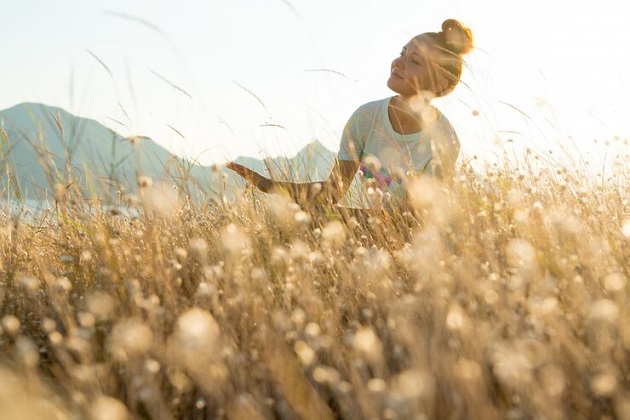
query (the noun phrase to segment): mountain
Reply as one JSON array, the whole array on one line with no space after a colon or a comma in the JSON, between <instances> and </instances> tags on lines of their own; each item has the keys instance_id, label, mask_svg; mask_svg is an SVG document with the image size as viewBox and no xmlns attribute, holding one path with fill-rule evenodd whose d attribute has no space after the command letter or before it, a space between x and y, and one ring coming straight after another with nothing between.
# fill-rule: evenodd
<instances>
[{"instance_id":1,"label":"mountain","mask_svg":"<svg viewBox=\"0 0 630 420\"><path fill-rule=\"evenodd\" d=\"M23 103L0 112L0 193L2 199L27 199L34 200L51 199L56 184L76 188L86 197L96 197L106 202L114 202L119 194L136 191L138 175L150 176L154 181L168 180L195 200L210 200L224 194L232 198L235 191L244 185L242 179L228 171L229 175L225 180L222 174L227 172L223 165L203 166L174 155L146 136L124 137L94 120L75 116L60 108L34 103ZM334 161L335 154L315 140L293 157L266 158L262 160L241 156L236 161L275 179L299 181L318 180L326 178Z\"/></svg>"},{"instance_id":2,"label":"mountain","mask_svg":"<svg viewBox=\"0 0 630 420\"><path fill-rule=\"evenodd\" d=\"M293 157L269 157L262 160L250 157L239 157L235 161L271 178L277 180L282 180L298 182L315 181L319 181L327 178L332 168L336 155L331 151L321 144L317 139L306 146Z\"/></svg>"},{"instance_id":3,"label":"mountain","mask_svg":"<svg viewBox=\"0 0 630 420\"><path fill-rule=\"evenodd\" d=\"M181 181L188 178L180 187L189 188L189 183L206 181L210 186L215 181L211 170L191 163L172 154L149 138L141 136L126 138L94 120L74 116L60 108L34 103L23 103L0 112L0 161L2 165L2 197L38 200L50 198L55 184L77 187L83 194L111 200L117 194L136 190L138 175L146 175L156 180L170 178Z\"/></svg>"}]
</instances>

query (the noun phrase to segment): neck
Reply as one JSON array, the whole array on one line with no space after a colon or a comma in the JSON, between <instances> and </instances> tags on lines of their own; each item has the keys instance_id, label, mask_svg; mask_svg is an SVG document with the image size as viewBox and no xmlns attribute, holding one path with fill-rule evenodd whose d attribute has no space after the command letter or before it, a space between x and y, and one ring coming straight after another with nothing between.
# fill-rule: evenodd
<instances>
[{"instance_id":1,"label":"neck","mask_svg":"<svg viewBox=\"0 0 630 420\"><path fill-rule=\"evenodd\" d=\"M407 96L399 95L394 97L396 100L396 105L401 111L415 115L420 116L422 112L426 107L430 106L429 102L423 95L419 95Z\"/></svg>"},{"instance_id":2,"label":"neck","mask_svg":"<svg viewBox=\"0 0 630 420\"><path fill-rule=\"evenodd\" d=\"M407 96L398 95L392 98L390 105L388 110L391 124L395 131L401 134L408 134L420 131L434 119L435 109L430 105L428 100L421 95Z\"/></svg>"}]
</instances>

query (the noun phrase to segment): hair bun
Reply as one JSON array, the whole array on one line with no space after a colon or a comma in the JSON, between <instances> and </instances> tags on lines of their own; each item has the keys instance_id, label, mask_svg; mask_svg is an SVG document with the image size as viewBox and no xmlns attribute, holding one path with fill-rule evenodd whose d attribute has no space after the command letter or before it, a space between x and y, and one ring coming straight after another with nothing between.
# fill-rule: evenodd
<instances>
[{"instance_id":1,"label":"hair bun","mask_svg":"<svg viewBox=\"0 0 630 420\"><path fill-rule=\"evenodd\" d=\"M473 45L472 44L473 39L471 30L463 25L458 21L454 19L448 19L443 22L442 29L448 50L461 55L465 54L471 50Z\"/></svg>"}]
</instances>

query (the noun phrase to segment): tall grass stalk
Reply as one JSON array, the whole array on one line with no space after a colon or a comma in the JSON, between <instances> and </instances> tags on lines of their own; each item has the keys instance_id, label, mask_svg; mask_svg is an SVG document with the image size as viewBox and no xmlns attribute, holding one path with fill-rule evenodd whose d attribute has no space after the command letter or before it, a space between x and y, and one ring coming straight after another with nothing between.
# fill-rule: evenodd
<instances>
[{"instance_id":1,"label":"tall grass stalk","mask_svg":"<svg viewBox=\"0 0 630 420\"><path fill-rule=\"evenodd\" d=\"M461 166L451 186L425 180L413 186L412 210L386 216L348 212L335 208L315 211L280 196L243 195L232 202L219 200L197 205L144 178L139 184L135 217L99 208L59 199L67 211L36 224L3 214L0 223L0 405L16 415L36 417L43 406L49 416L180 418L563 418L624 417L630 406L627 353L630 348L628 301L630 221L627 185L604 183L589 189L568 170L532 171L526 168L493 166L485 171L483 180L467 166Z\"/></svg>"}]
</instances>

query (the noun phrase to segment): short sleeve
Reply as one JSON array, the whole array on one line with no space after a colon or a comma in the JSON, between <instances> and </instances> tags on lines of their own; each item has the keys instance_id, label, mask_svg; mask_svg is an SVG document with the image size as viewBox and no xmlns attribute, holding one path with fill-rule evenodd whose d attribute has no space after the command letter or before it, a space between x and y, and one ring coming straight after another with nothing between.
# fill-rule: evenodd
<instances>
[{"instance_id":1,"label":"short sleeve","mask_svg":"<svg viewBox=\"0 0 630 420\"><path fill-rule=\"evenodd\" d=\"M365 139L364 139L360 129L360 109L357 109L349 119L344 128L340 144L337 160L354 161L359 162L362 158L363 152L365 145Z\"/></svg>"}]
</instances>

